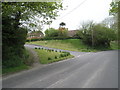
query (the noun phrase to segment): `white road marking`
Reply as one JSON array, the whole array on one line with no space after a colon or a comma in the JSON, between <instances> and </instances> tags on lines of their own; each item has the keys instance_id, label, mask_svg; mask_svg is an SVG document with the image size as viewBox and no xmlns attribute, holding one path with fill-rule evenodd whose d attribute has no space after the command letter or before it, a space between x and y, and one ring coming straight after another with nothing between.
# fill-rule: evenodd
<instances>
[{"instance_id":1,"label":"white road marking","mask_svg":"<svg viewBox=\"0 0 120 90\"><path fill-rule=\"evenodd\" d=\"M90 52L88 53L77 56L78 57L84 56L85 55L90 54Z\"/></svg>"},{"instance_id":2,"label":"white road marking","mask_svg":"<svg viewBox=\"0 0 120 90\"><path fill-rule=\"evenodd\" d=\"M52 88L59 83L63 82L65 80L63 79L60 80L51 85L45 88Z\"/></svg>"}]
</instances>

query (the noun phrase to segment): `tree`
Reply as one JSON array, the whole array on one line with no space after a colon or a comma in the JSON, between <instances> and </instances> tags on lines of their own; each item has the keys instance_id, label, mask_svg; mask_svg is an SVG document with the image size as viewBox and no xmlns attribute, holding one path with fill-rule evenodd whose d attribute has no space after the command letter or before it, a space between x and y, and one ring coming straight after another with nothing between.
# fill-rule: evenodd
<instances>
[{"instance_id":1,"label":"tree","mask_svg":"<svg viewBox=\"0 0 120 90\"><path fill-rule=\"evenodd\" d=\"M60 25L60 27L62 27L66 25L64 22L62 22L58 25Z\"/></svg>"},{"instance_id":2,"label":"tree","mask_svg":"<svg viewBox=\"0 0 120 90\"><path fill-rule=\"evenodd\" d=\"M111 2L110 7L111 7L109 11L110 15L116 16L114 15L118 14L118 6L119 2Z\"/></svg>"},{"instance_id":3,"label":"tree","mask_svg":"<svg viewBox=\"0 0 120 90\"><path fill-rule=\"evenodd\" d=\"M65 30L59 30L52 28L50 28L46 30L45 33L45 37L51 39L62 39L67 38L67 36L68 30L64 29Z\"/></svg>"},{"instance_id":4,"label":"tree","mask_svg":"<svg viewBox=\"0 0 120 90\"><path fill-rule=\"evenodd\" d=\"M100 25L102 24L98 24L94 26L93 29L94 35L93 33L94 41L94 45L97 46L101 45L102 46L106 46L110 47L110 42L114 40L116 40L116 35L114 30L107 27Z\"/></svg>"},{"instance_id":5,"label":"tree","mask_svg":"<svg viewBox=\"0 0 120 90\"><path fill-rule=\"evenodd\" d=\"M68 34L68 30L66 29L62 30L58 30L58 37L62 39L64 39L68 37L67 34Z\"/></svg>"},{"instance_id":6,"label":"tree","mask_svg":"<svg viewBox=\"0 0 120 90\"><path fill-rule=\"evenodd\" d=\"M34 27L36 22L32 21L36 16L40 18L42 18L41 23L45 24L46 23L54 19L57 15L58 10L61 9L62 9L62 3L50 2L3 2L2 5L2 46L3 64L3 68L15 67L20 65L23 64L24 64L25 51L24 46L26 40L27 32L27 27L28 25Z\"/></svg>"},{"instance_id":7,"label":"tree","mask_svg":"<svg viewBox=\"0 0 120 90\"><path fill-rule=\"evenodd\" d=\"M114 30L111 29L100 24L96 24L92 25L93 26L92 27L86 28L82 28L79 32L78 34L84 43L91 46L93 45L94 47L98 46L96 47L100 46L104 46L109 47L110 45L110 41L115 40L116 39L116 35ZM91 26L91 25L87 25L87 26Z\"/></svg>"},{"instance_id":8,"label":"tree","mask_svg":"<svg viewBox=\"0 0 120 90\"><path fill-rule=\"evenodd\" d=\"M112 17L105 18L101 23L102 24L107 27L112 29L117 30L117 18L112 16Z\"/></svg>"},{"instance_id":9,"label":"tree","mask_svg":"<svg viewBox=\"0 0 120 90\"><path fill-rule=\"evenodd\" d=\"M45 33L45 37L51 38L56 37L58 37L58 30L57 30L53 28L50 28L46 30Z\"/></svg>"},{"instance_id":10,"label":"tree","mask_svg":"<svg viewBox=\"0 0 120 90\"><path fill-rule=\"evenodd\" d=\"M116 2L111 2L110 6L110 10L109 11L110 15L111 15L116 18L117 18L116 21L117 23L116 24L118 28L117 29L117 33L118 39L117 37L118 41L118 44L120 44L120 36L119 38L120 30L120 1Z\"/></svg>"}]
</instances>

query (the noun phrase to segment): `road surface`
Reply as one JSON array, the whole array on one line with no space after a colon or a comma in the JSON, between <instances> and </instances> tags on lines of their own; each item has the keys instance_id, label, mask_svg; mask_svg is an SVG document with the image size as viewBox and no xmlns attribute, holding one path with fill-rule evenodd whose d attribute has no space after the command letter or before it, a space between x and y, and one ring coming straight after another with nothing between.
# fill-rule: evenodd
<instances>
[{"instance_id":1,"label":"road surface","mask_svg":"<svg viewBox=\"0 0 120 90\"><path fill-rule=\"evenodd\" d=\"M72 54L76 56L74 58L58 62L53 63L51 64L41 66L43 67L38 67L34 69L29 70L13 75L6 77L3 78L3 88L118 88L118 51L116 50L112 51L108 51L96 52L97 53L91 52L76 52L68 51ZM33 48L36 46L34 45L27 45L25 46ZM37 47L39 47L38 45ZM45 48L47 48L46 46Z\"/></svg>"}]
</instances>

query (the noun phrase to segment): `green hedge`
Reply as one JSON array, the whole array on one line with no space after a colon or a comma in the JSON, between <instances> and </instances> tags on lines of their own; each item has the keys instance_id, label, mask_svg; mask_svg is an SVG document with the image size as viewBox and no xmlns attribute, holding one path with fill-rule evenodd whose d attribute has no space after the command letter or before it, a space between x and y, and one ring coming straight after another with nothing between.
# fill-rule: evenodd
<instances>
[{"instance_id":1,"label":"green hedge","mask_svg":"<svg viewBox=\"0 0 120 90\"><path fill-rule=\"evenodd\" d=\"M45 38L38 39L34 39L28 40L27 38L26 42L38 41L49 40L59 40L72 39L80 39L77 37L69 37L65 38L59 37L43 37Z\"/></svg>"}]
</instances>

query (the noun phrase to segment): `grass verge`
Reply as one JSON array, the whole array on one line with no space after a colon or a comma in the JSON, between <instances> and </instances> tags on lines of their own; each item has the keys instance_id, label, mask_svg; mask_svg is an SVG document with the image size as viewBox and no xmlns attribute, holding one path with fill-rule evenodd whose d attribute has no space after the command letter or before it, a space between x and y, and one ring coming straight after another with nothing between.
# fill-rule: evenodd
<instances>
[{"instance_id":1,"label":"grass verge","mask_svg":"<svg viewBox=\"0 0 120 90\"><path fill-rule=\"evenodd\" d=\"M16 72L22 71L23 70L28 69L28 66L27 66L23 64L23 65L16 67L10 68L6 68L2 70L2 74L4 75Z\"/></svg>"},{"instance_id":2,"label":"grass verge","mask_svg":"<svg viewBox=\"0 0 120 90\"><path fill-rule=\"evenodd\" d=\"M26 47L25 51L24 55L25 53L24 57L25 56L23 59L25 60L24 63L19 66L15 67L5 68L2 69L2 75L5 75L17 72L27 69L29 69L29 68L33 63L33 59L34 57L30 50L27 48Z\"/></svg>"},{"instance_id":3,"label":"grass verge","mask_svg":"<svg viewBox=\"0 0 120 90\"><path fill-rule=\"evenodd\" d=\"M40 45L48 47L60 49L72 51L85 52L94 52L108 50L113 50L118 49L118 44L115 42L111 42L110 47L108 48L102 46L102 47L93 48L89 46L88 46L83 43L82 42L80 39L66 39L64 40L49 40L39 41L31 42L27 42L27 44L33 44Z\"/></svg>"},{"instance_id":4,"label":"grass verge","mask_svg":"<svg viewBox=\"0 0 120 90\"><path fill-rule=\"evenodd\" d=\"M40 49L39 51L39 49L35 49L35 50L38 54L40 63L42 64L46 64L59 61L62 60L74 57L75 56L69 55L67 56L66 54L66 57L64 52L58 52L54 51L44 50Z\"/></svg>"}]
</instances>

